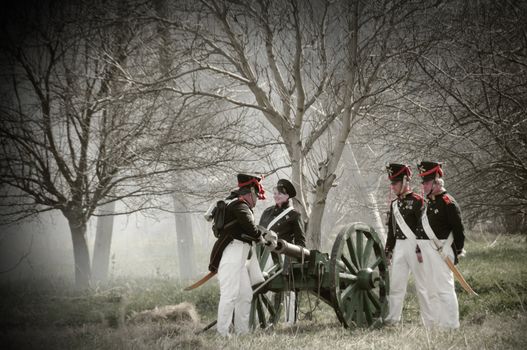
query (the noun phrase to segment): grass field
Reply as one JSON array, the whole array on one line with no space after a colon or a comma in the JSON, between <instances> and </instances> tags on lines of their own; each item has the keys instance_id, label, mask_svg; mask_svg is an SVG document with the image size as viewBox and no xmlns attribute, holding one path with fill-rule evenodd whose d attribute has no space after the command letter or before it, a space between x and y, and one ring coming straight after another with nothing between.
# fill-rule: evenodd
<instances>
[{"instance_id":1,"label":"grass field","mask_svg":"<svg viewBox=\"0 0 527 350\"><path fill-rule=\"evenodd\" d=\"M467 244L467 257L458 265L468 281L478 293L480 297L469 297L458 287L461 329L449 332L425 329L420 325L416 299L411 285L403 315L404 319L400 326L373 330L345 330L339 323L332 308L322 303L309 320L305 313L310 310L307 295L302 296L301 320L293 328L281 324L272 331L258 331L251 335L226 339L218 338L213 329L196 336L195 331L214 320L218 298L218 288L215 280L192 292L186 292L173 280L160 278L127 280L117 279L86 292L75 292L69 283L62 281L27 281L1 285L0 349L249 349L253 350L290 349L527 349L527 237L513 236L470 235ZM133 313L169 304L177 304L184 301L194 304L202 319L198 327L182 323L143 323L131 324L127 321Z\"/></svg>"}]
</instances>

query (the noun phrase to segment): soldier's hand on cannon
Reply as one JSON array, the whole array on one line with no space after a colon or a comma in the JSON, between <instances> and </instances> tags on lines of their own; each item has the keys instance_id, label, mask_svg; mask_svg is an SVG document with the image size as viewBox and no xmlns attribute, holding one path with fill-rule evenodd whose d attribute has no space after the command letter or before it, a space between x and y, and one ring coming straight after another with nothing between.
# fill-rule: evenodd
<instances>
[{"instance_id":1,"label":"soldier's hand on cannon","mask_svg":"<svg viewBox=\"0 0 527 350\"><path fill-rule=\"evenodd\" d=\"M278 238L276 233L272 231L268 230L263 236L264 240L266 241L265 244L265 245L270 247L273 249L275 249L277 245L277 242Z\"/></svg>"}]
</instances>

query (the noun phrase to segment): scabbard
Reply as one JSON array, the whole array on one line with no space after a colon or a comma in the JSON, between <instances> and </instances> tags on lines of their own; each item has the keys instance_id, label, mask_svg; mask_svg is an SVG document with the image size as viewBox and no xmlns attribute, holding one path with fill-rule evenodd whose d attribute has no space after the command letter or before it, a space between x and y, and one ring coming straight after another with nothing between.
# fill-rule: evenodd
<instances>
[{"instance_id":1,"label":"scabbard","mask_svg":"<svg viewBox=\"0 0 527 350\"><path fill-rule=\"evenodd\" d=\"M209 273L199 280L193 284L185 288L184 287L184 291L189 291L194 289L204 284L205 283L217 273L215 272L209 272Z\"/></svg>"},{"instance_id":2,"label":"scabbard","mask_svg":"<svg viewBox=\"0 0 527 350\"><path fill-rule=\"evenodd\" d=\"M449 268L452 272L455 278L466 292L471 295L478 296L478 295L471 287L465 279L459 270L451 260L449 257L443 254L442 249L444 246L440 241L436 239L432 239L432 243L433 242L437 249L437 253L440 254L443 259Z\"/></svg>"},{"instance_id":3,"label":"scabbard","mask_svg":"<svg viewBox=\"0 0 527 350\"><path fill-rule=\"evenodd\" d=\"M449 268L453 273L454 276L458 281L464 290L471 295L478 296L478 295L471 287L465 279L461 273L450 259L449 257L445 256L444 259Z\"/></svg>"}]
</instances>

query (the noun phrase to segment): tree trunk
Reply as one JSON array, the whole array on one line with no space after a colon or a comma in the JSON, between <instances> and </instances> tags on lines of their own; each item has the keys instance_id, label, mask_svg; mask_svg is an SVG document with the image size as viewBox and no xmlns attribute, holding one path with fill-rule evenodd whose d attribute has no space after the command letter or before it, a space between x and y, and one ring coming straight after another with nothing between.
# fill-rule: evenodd
<instances>
[{"instance_id":1,"label":"tree trunk","mask_svg":"<svg viewBox=\"0 0 527 350\"><path fill-rule=\"evenodd\" d=\"M319 175L316 184L315 196L313 200L306 234L310 249L320 249L322 241L321 242L322 232L321 234L322 220L326 204L327 195L335 179L335 174L328 174L328 167L325 165L321 165L319 169Z\"/></svg>"},{"instance_id":2,"label":"tree trunk","mask_svg":"<svg viewBox=\"0 0 527 350\"><path fill-rule=\"evenodd\" d=\"M315 199L312 205L311 213L307 227L306 233L307 245L309 249L320 249L321 245L321 239L322 235L321 232L322 220L325 208L326 202L326 196L318 191L317 192Z\"/></svg>"},{"instance_id":3,"label":"tree trunk","mask_svg":"<svg viewBox=\"0 0 527 350\"><path fill-rule=\"evenodd\" d=\"M108 277L109 264L113 231L114 215L108 216L101 216L97 218L96 236L95 240L92 263L93 281L105 281ZM102 206L99 210L99 214L109 215L110 214L114 214L115 210L115 201Z\"/></svg>"},{"instance_id":4,"label":"tree trunk","mask_svg":"<svg viewBox=\"0 0 527 350\"><path fill-rule=\"evenodd\" d=\"M187 280L192 279L195 275L195 262L191 214L187 213L188 208L184 202L175 196L173 196L175 214L177 241L177 246L180 276L181 280Z\"/></svg>"},{"instance_id":5,"label":"tree trunk","mask_svg":"<svg viewBox=\"0 0 527 350\"><path fill-rule=\"evenodd\" d=\"M72 237L74 258L75 278L75 284L77 289L84 289L89 288L91 276L89 252L85 234L86 234L86 223L81 221L68 218L68 221Z\"/></svg>"},{"instance_id":6,"label":"tree trunk","mask_svg":"<svg viewBox=\"0 0 527 350\"><path fill-rule=\"evenodd\" d=\"M287 148L291 164L292 171L291 174L291 181L295 187L297 194L293 203L294 207L300 212L303 224L307 228L311 210L308 204L308 190L305 185L303 179L303 165L304 159L302 155L302 144L298 132L291 135L282 136L288 146Z\"/></svg>"}]
</instances>

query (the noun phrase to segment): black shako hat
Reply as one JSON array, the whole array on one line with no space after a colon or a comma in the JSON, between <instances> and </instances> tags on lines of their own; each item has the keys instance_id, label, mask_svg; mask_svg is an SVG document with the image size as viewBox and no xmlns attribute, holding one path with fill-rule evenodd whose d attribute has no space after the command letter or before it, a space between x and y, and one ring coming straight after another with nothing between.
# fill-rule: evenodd
<instances>
[{"instance_id":1,"label":"black shako hat","mask_svg":"<svg viewBox=\"0 0 527 350\"><path fill-rule=\"evenodd\" d=\"M296 190L293 184L289 181L285 179L279 179L276 186L277 190L282 193L289 195L289 198L292 198L296 196Z\"/></svg>"},{"instance_id":2,"label":"black shako hat","mask_svg":"<svg viewBox=\"0 0 527 350\"><path fill-rule=\"evenodd\" d=\"M238 174L237 176L239 191L237 191L241 194L245 194L252 187L254 187L259 199L265 199L265 191L263 187L260 182L263 178L255 175L242 174Z\"/></svg>"},{"instance_id":3,"label":"black shako hat","mask_svg":"<svg viewBox=\"0 0 527 350\"><path fill-rule=\"evenodd\" d=\"M402 181L406 175L409 180L411 178L412 172L409 166L404 164L392 163L391 163L385 167L388 173L388 178L393 182Z\"/></svg>"},{"instance_id":4,"label":"black shako hat","mask_svg":"<svg viewBox=\"0 0 527 350\"><path fill-rule=\"evenodd\" d=\"M422 182L427 182L425 181L433 180L437 178L441 178L443 176L442 163L440 162L425 161L421 161L417 166L419 171L419 175L422 179Z\"/></svg>"}]
</instances>

